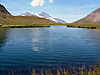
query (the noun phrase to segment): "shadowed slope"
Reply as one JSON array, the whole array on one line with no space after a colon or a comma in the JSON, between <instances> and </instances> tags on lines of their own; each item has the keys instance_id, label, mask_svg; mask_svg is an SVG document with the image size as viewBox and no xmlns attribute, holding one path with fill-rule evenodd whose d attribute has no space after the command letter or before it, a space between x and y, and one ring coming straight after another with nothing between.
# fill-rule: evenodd
<instances>
[{"instance_id":1,"label":"shadowed slope","mask_svg":"<svg viewBox=\"0 0 100 75\"><path fill-rule=\"evenodd\" d=\"M0 6L0 14L6 15L10 15L11 17L11 15L1 3Z\"/></svg>"}]
</instances>

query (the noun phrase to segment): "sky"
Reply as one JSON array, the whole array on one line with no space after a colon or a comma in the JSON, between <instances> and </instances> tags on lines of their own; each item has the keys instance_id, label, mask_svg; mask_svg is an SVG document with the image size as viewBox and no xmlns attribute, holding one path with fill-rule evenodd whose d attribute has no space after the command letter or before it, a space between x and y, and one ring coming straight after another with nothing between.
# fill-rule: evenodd
<instances>
[{"instance_id":1,"label":"sky","mask_svg":"<svg viewBox=\"0 0 100 75\"><path fill-rule=\"evenodd\" d=\"M53 17L61 19L67 22L68 23L70 23L78 20L85 17L85 16L89 14L95 10L99 8L100 8L100 0L0 0L0 4L3 4L12 15L17 16L21 14L22 13L31 12L38 13L38 14L42 12L45 12L49 14Z\"/></svg>"}]
</instances>

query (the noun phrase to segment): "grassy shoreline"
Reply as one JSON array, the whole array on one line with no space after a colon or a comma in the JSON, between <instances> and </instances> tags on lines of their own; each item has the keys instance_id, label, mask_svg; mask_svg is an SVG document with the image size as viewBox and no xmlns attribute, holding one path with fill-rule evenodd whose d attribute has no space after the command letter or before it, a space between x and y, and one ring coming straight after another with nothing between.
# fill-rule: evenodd
<instances>
[{"instance_id":1,"label":"grassy shoreline","mask_svg":"<svg viewBox=\"0 0 100 75\"><path fill-rule=\"evenodd\" d=\"M0 24L0 28L28 28L41 27L50 27L50 25L56 25L54 26L59 25L63 26L62 25L69 27L78 28L82 28L95 29L100 29L100 25L98 24L93 23L89 23L75 24L71 23L63 24L57 23L59 24L38 24L24 25L4 25Z\"/></svg>"},{"instance_id":2,"label":"grassy shoreline","mask_svg":"<svg viewBox=\"0 0 100 75\"><path fill-rule=\"evenodd\" d=\"M70 23L65 25L67 25L67 27L79 28L83 28L94 29L100 29L100 25L95 23L88 23L76 24Z\"/></svg>"},{"instance_id":3,"label":"grassy shoreline","mask_svg":"<svg viewBox=\"0 0 100 75\"><path fill-rule=\"evenodd\" d=\"M0 28L28 28L41 27L50 27L50 25L0 25Z\"/></svg>"}]
</instances>

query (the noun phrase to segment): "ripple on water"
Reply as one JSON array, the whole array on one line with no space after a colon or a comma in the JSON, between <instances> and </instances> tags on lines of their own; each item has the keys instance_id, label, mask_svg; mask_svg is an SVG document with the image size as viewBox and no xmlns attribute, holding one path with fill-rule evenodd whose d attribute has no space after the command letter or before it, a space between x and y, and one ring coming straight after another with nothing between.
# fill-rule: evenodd
<instances>
[{"instance_id":1,"label":"ripple on water","mask_svg":"<svg viewBox=\"0 0 100 75\"><path fill-rule=\"evenodd\" d=\"M38 29L33 28L29 29L30 28L24 29L25 28L19 29L21 28L11 29L6 29L2 32L0 31L1 34L0 37L0 74L7 74L10 70L10 72L15 70L18 74L20 74L24 75L25 73L28 74L28 69L35 69L36 71L45 70L57 71L55 70L59 68L57 67L64 68L70 68L70 65L75 65L78 67L83 65L84 63L87 67L92 64L96 64L100 57L100 36L99 38L100 34L95 31L87 29L72 28L68 28L65 26L52 26L49 28L36 28ZM1 37L2 34L2 39ZM6 41L3 41L4 40Z\"/></svg>"}]
</instances>

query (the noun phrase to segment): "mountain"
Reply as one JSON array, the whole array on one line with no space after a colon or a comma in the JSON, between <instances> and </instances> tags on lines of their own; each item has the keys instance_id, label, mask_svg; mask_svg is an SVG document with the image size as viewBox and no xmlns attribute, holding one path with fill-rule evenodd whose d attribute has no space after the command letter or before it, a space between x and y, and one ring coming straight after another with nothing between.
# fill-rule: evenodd
<instances>
[{"instance_id":1,"label":"mountain","mask_svg":"<svg viewBox=\"0 0 100 75\"><path fill-rule=\"evenodd\" d=\"M100 8L94 11L88 15L86 17L72 23L76 24L89 23L95 23L100 24Z\"/></svg>"},{"instance_id":2,"label":"mountain","mask_svg":"<svg viewBox=\"0 0 100 75\"><path fill-rule=\"evenodd\" d=\"M38 15L45 17L45 18L52 17L47 13L43 12Z\"/></svg>"},{"instance_id":3,"label":"mountain","mask_svg":"<svg viewBox=\"0 0 100 75\"><path fill-rule=\"evenodd\" d=\"M51 21L53 21L57 23L67 23L65 21L57 18L54 18L47 13L43 12L39 14L31 12L29 12L21 14L21 16L37 16L35 17L45 18Z\"/></svg>"},{"instance_id":4,"label":"mountain","mask_svg":"<svg viewBox=\"0 0 100 75\"><path fill-rule=\"evenodd\" d=\"M33 12L25 12L27 13L22 13L21 16L32 16L41 17L43 17L38 14Z\"/></svg>"},{"instance_id":5,"label":"mountain","mask_svg":"<svg viewBox=\"0 0 100 75\"><path fill-rule=\"evenodd\" d=\"M0 14L3 15L1 14L6 15L12 16L11 15L1 3L0 6Z\"/></svg>"},{"instance_id":6,"label":"mountain","mask_svg":"<svg viewBox=\"0 0 100 75\"><path fill-rule=\"evenodd\" d=\"M27 26L30 25L28 26L32 25L30 26L34 25L32 26L39 25L37 26L42 25L40 26L44 25L57 24L57 23L49 20L45 18L39 18L42 16L39 16L39 15L35 13L30 13L36 15L34 16L14 16L9 13L4 6L0 4L0 25L25 25ZM28 13L27 12L27 14L28 14ZM38 16L40 17L37 17Z\"/></svg>"},{"instance_id":7,"label":"mountain","mask_svg":"<svg viewBox=\"0 0 100 75\"><path fill-rule=\"evenodd\" d=\"M42 13L38 15L42 16L47 19L52 21L57 22L57 20L56 20L47 13L43 12Z\"/></svg>"},{"instance_id":8,"label":"mountain","mask_svg":"<svg viewBox=\"0 0 100 75\"><path fill-rule=\"evenodd\" d=\"M53 18L59 23L67 23L65 21L57 18Z\"/></svg>"}]
</instances>

